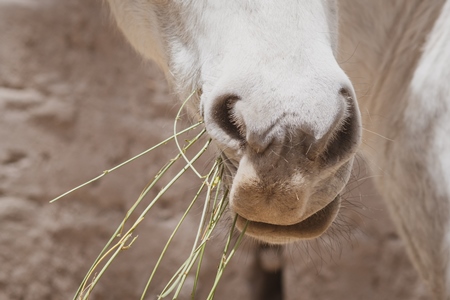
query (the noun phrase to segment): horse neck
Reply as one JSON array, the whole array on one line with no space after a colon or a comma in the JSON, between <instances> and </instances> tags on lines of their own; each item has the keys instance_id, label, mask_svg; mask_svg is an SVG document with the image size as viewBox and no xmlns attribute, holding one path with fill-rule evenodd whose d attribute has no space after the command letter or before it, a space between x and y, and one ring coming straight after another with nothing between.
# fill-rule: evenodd
<instances>
[{"instance_id":1,"label":"horse neck","mask_svg":"<svg viewBox=\"0 0 450 300\"><path fill-rule=\"evenodd\" d=\"M361 109L379 114L387 113L392 110L392 106L385 108L383 100L387 94L390 99L403 97L411 79L414 70L420 57L422 48L430 31L444 4L445 0L435 1L405 0L392 1L352 0L339 0L340 25L340 58L341 66L351 78L357 92ZM401 100L396 103L402 105Z\"/></svg>"},{"instance_id":2,"label":"horse neck","mask_svg":"<svg viewBox=\"0 0 450 300\"><path fill-rule=\"evenodd\" d=\"M355 88L361 113L363 125L363 134L365 142L362 146L362 153L372 156L383 155L378 151L372 155L372 149L396 139L397 131L392 129L398 127L397 123L401 117L407 104L408 91L414 71L422 54L422 50L445 1L399 0L395 1L349 0L339 0L339 61L341 66L349 76Z\"/></svg>"}]
</instances>

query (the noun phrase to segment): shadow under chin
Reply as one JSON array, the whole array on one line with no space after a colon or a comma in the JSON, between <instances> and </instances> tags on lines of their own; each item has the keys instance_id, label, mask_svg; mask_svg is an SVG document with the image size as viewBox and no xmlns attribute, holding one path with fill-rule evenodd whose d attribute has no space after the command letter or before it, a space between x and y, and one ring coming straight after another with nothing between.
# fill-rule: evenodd
<instances>
[{"instance_id":1,"label":"shadow under chin","mask_svg":"<svg viewBox=\"0 0 450 300\"><path fill-rule=\"evenodd\" d=\"M285 244L301 240L313 239L319 237L328 229L335 219L339 211L341 200L339 194L335 199L322 209L303 221L296 224L284 226L285 225L277 225L259 222L250 221L238 215L236 226L241 232L248 222L245 234L265 243L272 244Z\"/></svg>"}]
</instances>

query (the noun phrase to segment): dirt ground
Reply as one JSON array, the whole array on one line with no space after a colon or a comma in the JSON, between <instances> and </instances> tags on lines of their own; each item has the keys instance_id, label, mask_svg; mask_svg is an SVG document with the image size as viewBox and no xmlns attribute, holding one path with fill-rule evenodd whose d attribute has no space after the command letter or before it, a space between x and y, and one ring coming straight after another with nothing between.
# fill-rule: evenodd
<instances>
[{"instance_id":1,"label":"dirt ground","mask_svg":"<svg viewBox=\"0 0 450 300\"><path fill-rule=\"evenodd\" d=\"M162 165L176 153L175 147L159 150L54 204L48 204L49 200L159 142L171 134L174 118L179 106L170 92L159 70L150 63L143 62L130 48L109 20L107 10L100 1L84 0L0 0L0 299L71 299L88 268L143 188ZM317 242L302 243L282 248L265 248L247 239L227 270L216 294L216 299L288 299L377 300L430 299L406 255L403 243L397 236L384 206L367 180L354 178L353 185L346 191L343 213L331 233ZM193 175L189 177L168 193L141 225L136 243L115 262L97 287L91 299L139 299L147 278L168 236L185 209L198 184ZM174 249L165 260L147 299L154 299L176 269L180 266L191 246L200 213L197 207L176 240ZM215 275L227 225L226 221L205 258L197 299L205 299ZM360 157L356 167L356 174L365 178L364 162ZM189 289L184 289L179 299L189 299ZM214 155L211 151L203 164L208 165ZM193 278L189 275L187 285L192 285Z\"/></svg>"}]
</instances>

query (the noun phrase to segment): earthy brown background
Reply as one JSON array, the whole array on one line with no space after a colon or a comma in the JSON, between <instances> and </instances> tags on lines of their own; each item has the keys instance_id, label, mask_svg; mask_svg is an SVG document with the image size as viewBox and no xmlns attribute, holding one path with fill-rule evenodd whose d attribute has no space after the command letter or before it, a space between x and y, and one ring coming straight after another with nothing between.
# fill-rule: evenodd
<instances>
[{"instance_id":1,"label":"earthy brown background","mask_svg":"<svg viewBox=\"0 0 450 300\"><path fill-rule=\"evenodd\" d=\"M152 64L143 62L129 47L109 20L107 10L99 0L0 0L0 299L70 299L91 263L145 185L161 165L176 153L176 149L160 150L55 204L47 203L50 199L153 145L170 134L178 104L170 93L162 75ZM335 228L334 233L318 242L297 244L283 249L263 248L248 239L227 271L216 295L216 299L280 299L270 294L277 281L282 280L283 299L427 299L427 293L405 254L404 245L395 232L383 204L376 196L367 180L353 179L354 184L345 195L344 212ZM137 242L115 262L98 287L92 299L138 299L148 275L165 240L187 205L189 198L198 184L193 175L167 194L141 226ZM175 242L175 249L163 263L147 299L154 299L173 271L181 264L190 248L200 211L197 207L187 221L187 225ZM217 247L207 254L197 299L205 299L215 273L226 224L213 242ZM363 160L359 158L356 170L360 177L365 177ZM180 299L189 299L189 290L185 289ZM270 268L278 269L278 273L270 274ZM188 286L192 284L192 277L188 277ZM274 266L266 266L275 259Z\"/></svg>"}]
</instances>

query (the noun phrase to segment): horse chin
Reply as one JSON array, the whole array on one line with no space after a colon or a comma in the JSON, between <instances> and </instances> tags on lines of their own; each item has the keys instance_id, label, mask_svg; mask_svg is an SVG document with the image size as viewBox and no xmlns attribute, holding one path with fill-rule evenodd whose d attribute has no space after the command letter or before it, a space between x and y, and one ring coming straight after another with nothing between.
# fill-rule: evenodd
<instances>
[{"instance_id":1,"label":"horse chin","mask_svg":"<svg viewBox=\"0 0 450 300\"><path fill-rule=\"evenodd\" d=\"M247 226L245 234L265 243L272 244L285 244L301 240L312 239L316 238L323 234L330 226L336 217L340 207L341 199L339 195L326 206L309 217L296 224L290 225L280 225L258 222L250 221L239 215L237 218L236 227L241 231Z\"/></svg>"}]
</instances>

